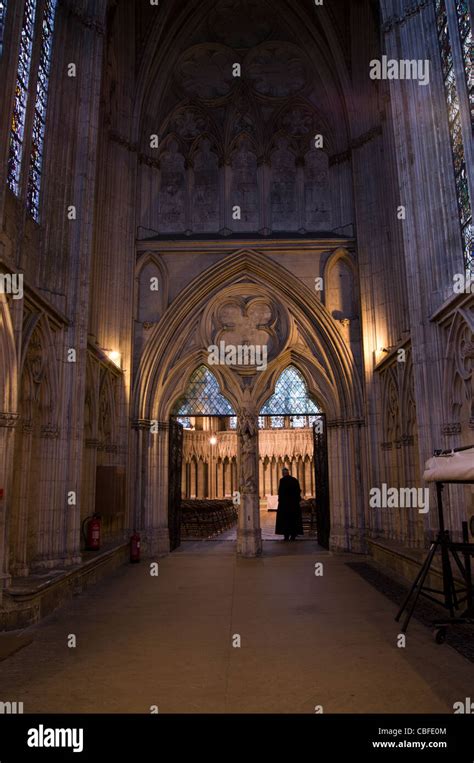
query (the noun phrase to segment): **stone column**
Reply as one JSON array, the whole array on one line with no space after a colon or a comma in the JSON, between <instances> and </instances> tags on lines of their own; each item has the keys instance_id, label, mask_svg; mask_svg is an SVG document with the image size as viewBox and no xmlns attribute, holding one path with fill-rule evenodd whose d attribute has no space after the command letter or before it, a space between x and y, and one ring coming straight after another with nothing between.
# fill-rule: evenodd
<instances>
[{"instance_id":1,"label":"stone column","mask_svg":"<svg viewBox=\"0 0 474 763\"><path fill-rule=\"evenodd\" d=\"M205 465L202 459L199 459L197 463L197 498L201 499L209 496L206 488L205 479Z\"/></svg>"},{"instance_id":2,"label":"stone column","mask_svg":"<svg viewBox=\"0 0 474 763\"><path fill-rule=\"evenodd\" d=\"M2 590L7 587L11 579L9 571L8 526L7 516L10 514L12 486L13 461L14 428L16 425L19 414L7 412L0 412L0 477L2 481L0 486L4 490L3 495L0 495L0 605L2 602Z\"/></svg>"},{"instance_id":3,"label":"stone column","mask_svg":"<svg viewBox=\"0 0 474 763\"><path fill-rule=\"evenodd\" d=\"M27 576L29 574L27 552L29 503L31 472L30 468L32 448L32 421L23 421L19 425L16 435L18 448L17 464L15 462L15 473L12 480L10 526L11 548L10 571L13 577Z\"/></svg>"},{"instance_id":4,"label":"stone column","mask_svg":"<svg viewBox=\"0 0 474 763\"><path fill-rule=\"evenodd\" d=\"M224 465L222 459L218 459L216 464L217 472L217 491L215 497L220 499L224 497Z\"/></svg>"},{"instance_id":5,"label":"stone column","mask_svg":"<svg viewBox=\"0 0 474 763\"><path fill-rule=\"evenodd\" d=\"M226 457L223 462L223 485L224 497L227 497L231 495L230 484L230 479L229 475L230 471L230 465L229 461Z\"/></svg>"},{"instance_id":6,"label":"stone column","mask_svg":"<svg viewBox=\"0 0 474 763\"><path fill-rule=\"evenodd\" d=\"M190 498L197 498L197 464L196 460L192 457L190 464Z\"/></svg>"},{"instance_id":7,"label":"stone column","mask_svg":"<svg viewBox=\"0 0 474 763\"><path fill-rule=\"evenodd\" d=\"M181 484L182 496L183 498L187 497L187 465L184 461L184 458L183 461L181 479Z\"/></svg>"},{"instance_id":8,"label":"stone column","mask_svg":"<svg viewBox=\"0 0 474 763\"><path fill-rule=\"evenodd\" d=\"M234 456L231 461L231 469L232 489L232 493L233 493L238 490L237 489L238 482L237 477L237 466L236 459Z\"/></svg>"},{"instance_id":9,"label":"stone column","mask_svg":"<svg viewBox=\"0 0 474 763\"><path fill-rule=\"evenodd\" d=\"M169 427L166 422L148 422L144 420L139 420L138 427L141 443L140 449L143 461L145 478L142 490L141 505L136 513L143 533L143 548L144 556L150 558L167 554L170 549L168 523L168 450Z\"/></svg>"},{"instance_id":10,"label":"stone column","mask_svg":"<svg viewBox=\"0 0 474 763\"><path fill-rule=\"evenodd\" d=\"M262 554L262 544L260 524L259 497L258 483L259 479L258 420L257 412L249 406L243 407L238 417L238 457L240 501L237 538L237 553L244 557L254 557Z\"/></svg>"},{"instance_id":11,"label":"stone column","mask_svg":"<svg viewBox=\"0 0 474 763\"><path fill-rule=\"evenodd\" d=\"M94 513L95 509L96 475L97 469L97 451L99 444L99 440L95 438L87 438L84 443L83 469L82 474L82 494L81 521Z\"/></svg>"},{"instance_id":12,"label":"stone column","mask_svg":"<svg viewBox=\"0 0 474 763\"><path fill-rule=\"evenodd\" d=\"M330 513L331 517L330 549L334 551L349 551L357 553L366 553L366 515L368 511L367 491L361 462L365 449L362 422L356 420L328 422L328 452Z\"/></svg>"},{"instance_id":13,"label":"stone column","mask_svg":"<svg viewBox=\"0 0 474 763\"><path fill-rule=\"evenodd\" d=\"M310 459L306 456L304 463L304 470L305 480L304 478L305 486L305 490L304 494L306 498L307 497L312 495L311 488L311 464Z\"/></svg>"},{"instance_id":14,"label":"stone column","mask_svg":"<svg viewBox=\"0 0 474 763\"><path fill-rule=\"evenodd\" d=\"M40 444L41 462L40 481L37 487L35 501L38 514L36 546L37 551L35 558L31 560L30 570L51 569L60 565L66 553L64 548L59 549L61 530L61 516L67 514L67 496L57 494L58 477L57 473L59 457L58 443L59 431L54 426L42 425L40 432Z\"/></svg>"}]
</instances>

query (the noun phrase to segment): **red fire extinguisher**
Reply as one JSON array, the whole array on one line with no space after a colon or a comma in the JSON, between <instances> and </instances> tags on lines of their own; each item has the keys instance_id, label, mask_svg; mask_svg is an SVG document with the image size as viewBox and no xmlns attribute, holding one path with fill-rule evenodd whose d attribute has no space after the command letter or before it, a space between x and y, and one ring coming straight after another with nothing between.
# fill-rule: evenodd
<instances>
[{"instance_id":1,"label":"red fire extinguisher","mask_svg":"<svg viewBox=\"0 0 474 763\"><path fill-rule=\"evenodd\" d=\"M130 562L135 563L140 561L140 549L141 541L140 536L135 530L130 539Z\"/></svg>"},{"instance_id":2,"label":"red fire extinguisher","mask_svg":"<svg viewBox=\"0 0 474 763\"><path fill-rule=\"evenodd\" d=\"M101 518L99 514L95 514L83 520L82 527L83 536L85 541L86 547L89 550L100 550ZM88 521L87 530L85 533L85 525Z\"/></svg>"}]
</instances>

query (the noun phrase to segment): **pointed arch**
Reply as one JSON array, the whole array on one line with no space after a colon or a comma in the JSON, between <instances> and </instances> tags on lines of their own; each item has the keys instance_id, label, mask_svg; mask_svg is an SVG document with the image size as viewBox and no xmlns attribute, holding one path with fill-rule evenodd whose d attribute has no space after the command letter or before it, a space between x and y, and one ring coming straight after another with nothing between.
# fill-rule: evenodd
<instances>
[{"instance_id":1,"label":"pointed arch","mask_svg":"<svg viewBox=\"0 0 474 763\"><path fill-rule=\"evenodd\" d=\"M246 283L257 292L270 294L273 300L285 306L292 317L293 327L285 341L285 346L259 375L254 384L253 393L255 404L259 406L267 399L270 386L274 387L277 377L286 366L293 362L304 376L310 393L321 405L329 419L359 419L363 412L361 384L353 355L345 343L332 317L310 289L285 268L261 252L240 250L211 266L195 278L171 304L153 331L141 357L133 396L136 419L152 419L167 420L177 396L183 393L190 374L199 364L208 362L208 338L201 330L202 317L209 303L239 283ZM215 365L213 370L222 391L236 410L240 406L241 390L238 377L227 365ZM298 331L308 338L309 345L304 347L298 339Z\"/></svg>"},{"instance_id":2,"label":"pointed arch","mask_svg":"<svg viewBox=\"0 0 474 763\"><path fill-rule=\"evenodd\" d=\"M84 425L85 439L95 439L97 436L97 432L99 413L99 402L97 390L97 371L92 357L88 354L86 365L86 379L84 405L85 406L84 421Z\"/></svg>"},{"instance_id":3,"label":"pointed arch","mask_svg":"<svg viewBox=\"0 0 474 763\"><path fill-rule=\"evenodd\" d=\"M22 417L29 421L33 415L33 408L38 406L42 426L55 427L58 419L59 383L59 369L56 356L54 336L49 321L45 315L37 313L29 315L25 322L23 336L23 343L21 359L21 397Z\"/></svg>"},{"instance_id":4,"label":"pointed arch","mask_svg":"<svg viewBox=\"0 0 474 763\"><path fill-rule=\"evenodd\" d=\"M400 439L400 401L399 388L396 370L393 366L388 368L384 376L383 382L382 397L383 423L384 438L386 443L394 443Z\"/></svg>"},{"instance_id":5,"label":"pointed arch","mask_svg":"<svg viewBox=\"0 0 474 763\"><path fill-rule=\"evenodd\" d=\"M137 77L132 128L132 141L138 141L143 124L145 111L159 113L159 106L181 51L181 45L192 44L191 38L188 31L188 41L182 36L189 30L194 30L207 19L215 4L215 0L200 2L194 0L185 4L177 15L172 7L164 8L157 15L147 41ZM335 142L338 151L344 150L350 131L350 117L356 114L357 105L354 101L350 73L339 33L325 6L318 8L318 24L314 24L314 16L311 11L287 1L280 9L282 20L294 39L306 47L320 52L315 68L324 84L329 110L333 113L342 113L343 117L335 126L338 132ZM266 1L269 15L274 14L274 8Z\"/></svg>"},{"instance_id":6,"label":"pointed arch","mask_svg":"<svg viewBox=\"0 0 474 763\"><path fill-rule=\"evenodd\" d=\"M319 408L309 395L307 385L303 375L295 365L291 364L282 371L277 379L273 393L266 401L260 410L260 415L272 415L298 414L302 415L309 414L316 414L320 412Z\"/></svg>"},{"instance_id":7,"label":"pointed arch","mask_svg":"<svg viewBox=\"0 0 474 763\"><path fill-rule=\"evenodd\" d=\"M460 423L465 431L474 418L474 361L474 316L472 311L467 309L458 309L450 326L447 341L443 383L445 412L445 423L451 422Z\"/></svg>"},{"instance_id":8,"label":"pointed arch","mask_svg":"<svg viewBox=\"0 0 474 763\"><path fill-rule=\"evenodd\" d=\"M2 359L0 366L0 412L16 413L18 405L18 362L14 336L12 318L7 298L5 294L0 293L0 356Z\"/></svg>"},{"instance_id":9,"label":"pointed arch","mask_svg":"<svg viewBox=\"0 0 474 763\"><path fill-rule=\"evenodd\" d=\"M165 263L159 254L153 252L145 251L138 259L135 270L134 296L135 316L135 320L140 321L140 313L142 305L141 293L144 286L145 270L149 269L151 274L150 277L158 277L158 292L154 292L155 298L157 295L162 313L168 305L169 277L168 270Z\"/></svg>"},{"instance_id":10,"label":"pointed arch","mask_svg":"<svg viewBox=\"0 0 474 763\"><path fill-rule=\"evenodd\" d=\"M188 158L190 166L194 168L196 156L202 149L204 142L207 141L210 145L210 153L214 154L218 161L218 162L222 162L223 158L223 153L215 136L210 132L206 131L195 138L190 146Z\"/></svg>"},{"instance_id":11,"label":"pointed arch","mask_svg":"<svg viewBox=\"0 0 474 763\"><path fill-rule=\"evenodd\" d=\"M114 444L116 440L116 423L117 419L116 412L116 402L114 384L113 378L106 368L102 372L99 391L98 430L98 437L104 445L110 446Z\"/></svg>"}]
</instances>

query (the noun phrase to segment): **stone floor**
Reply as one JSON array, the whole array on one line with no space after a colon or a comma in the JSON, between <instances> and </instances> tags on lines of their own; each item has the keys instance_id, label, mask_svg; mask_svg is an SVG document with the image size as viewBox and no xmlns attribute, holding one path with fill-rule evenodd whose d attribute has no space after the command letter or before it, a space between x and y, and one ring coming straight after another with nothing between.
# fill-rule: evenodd
<instances>
[{"instance_id":1,"label":"stone floor","mask_svg":"<svg viewBox=\"0 0 474 763\"><path fill-rule=\"evenodd\" d=\"M23 701L25 712L146 712L155 704L161 713L238 712L314 713L320 704L325 713L453 712L453 703L473 694L474 666L446 645L435 645L430 630L412 620L405 648L397 648L398 625L394 622L395 606L345 564L356 557L326 553L312 541L264 541L264 556L259 559L236 559L233 541L189 542L159 562L159 577L151 577L148 562L124 567L36 627L25 632L34 642L0 664L0 701ZM67 648L69 634L77 635L77 648ZM315 563L323 563L323 576L315 576Z\"/></svg>"},{"instance_id":2,"label":"stone floor","mask_svg":"<svg viewBox=\"0 0 474 763\"><path fill-rule=\"evenodd\" d=\"M264 541L270 540L274 541L278 540L282 540L282 535L275 535L276 511L269 511L260 509L260 522L262 537ZM235 541L237 536L237 526L236 526L218 536L220 540L231 540Z\"/></svg>"}]
</instances>

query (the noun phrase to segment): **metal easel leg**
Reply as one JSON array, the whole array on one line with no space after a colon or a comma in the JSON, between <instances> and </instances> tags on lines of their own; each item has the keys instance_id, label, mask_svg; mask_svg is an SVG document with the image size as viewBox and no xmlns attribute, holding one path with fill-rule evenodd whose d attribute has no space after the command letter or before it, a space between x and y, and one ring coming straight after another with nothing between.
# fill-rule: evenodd
<instances>
[{"instance_id":1,"label":"metal easel leg","mask_svg":"<svg viewBox=\"0 0 474 763\"><path fill-rule=\"evenodd\" d=\"M406 608L407 614L402 627L402 632L405 633L411 618L433 560L440 541L438 536L432 543L428 554L416 577L414 582L401 607L395 619L398 622Z\"/></svg>"}]
</instances>

